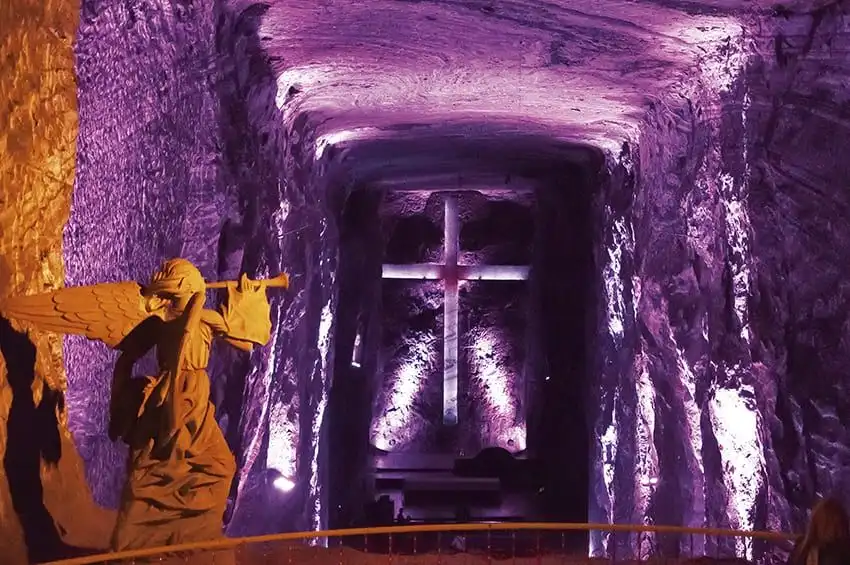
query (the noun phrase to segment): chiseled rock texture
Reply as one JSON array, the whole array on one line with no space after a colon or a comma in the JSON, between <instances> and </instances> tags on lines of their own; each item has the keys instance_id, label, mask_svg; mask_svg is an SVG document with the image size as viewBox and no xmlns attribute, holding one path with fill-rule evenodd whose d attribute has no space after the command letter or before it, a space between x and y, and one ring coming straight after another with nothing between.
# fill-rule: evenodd
<instances>
[{"instance_id":1,"label":"chiseled rock texture","mask_svg":"<svg viewBox=\"0 0 850 565\"><path fill-rule=\"evenodd\" d=\"M0 125L0 291L0 296L47 291L63 286L62 231L68 216L75 169L77 117L72 45L79 9L75 2L13 0L0 6ZM28 336L14 332L5 320L0 320L0 551L4 565L56 558L74 551L70 546L104 550L114 517L94 504L83 471L83 464L66 425L65 382L60 337L35 332Z\"/></svg>"},{"instance_id":2,"label":"chiseled rock texture","mask_svg":"<svg viewBox=\"0 0 850 565\"><path fill-rule=\"evenodd\" d=\"M75 47L79 100L80 131L74 200L64 239L68 283L76 285L127 279L145 281L162 260L178 255L195 262L208 279L234 278L243 270L253 276L272 276L283 270L295 273L286 301L277 294L272 307L276 331L270 345L251 356L218 350L210 366L219 420L239 462L238 486L229 517L229 532L239 534L310 528L319 489L314 461L327 388L335 251L320 189L320 169L313 167L310 126L302 119L284 131L275 106L275 78L260 45L257 29L265 9L259 6L212 2L144 4L85 1ZM86 475L99 504L116 508L123 480L125 450L105 436L108 394L114 352L81 338L70 338L64 343L68 380L69 423L86 463ZM297 481L303 487L288 498L289 510L282 512L279 500L270 500L267 466Z\"/></svg>"},{"instance_id":3,"label":"chiseled rock texture","mask_svg":"<svg viewBox=\"0 0 850 565\"><path fill-rule=\"evenodd\" d=\"M847 368L850 364L850 203L850 162L847 158L850 131L850 2L822 2L814 10L780 9L758 36L758 54L745 76L752 95L747 132L750 170L750 214L753 230L751 319L758 346L752 348L753 360L770 369L762 380L764 435L771 438L771 448L765 451L769 472L769 489L764 509L770 527L799 526L815 496L836 494L850 504L850 384Z\"/></svg>"},{"instance_id":4,"label":"chiseled rock texture","mask_svg":"<svg viewBox=\"0 0 850 565\"><path fill-rule=\"evenodd\" d=\"M809 9L781 7L751 19L742 38L704 58L690 85L684 82L678 96L650 106L639 139L612 162L612 180L604 197L607 235L599 255L615 278L605 292L610 304L602 320L612 338L603 349L605 402L596 432L601 448L595 469L597 520L798 531L805 526L807 512L818 496L839 496L848 502L847 465L846 369L848 355L847 270L850 169L844 156L848 130L848 48L850 44L850 5L831 1ZM736 548L748 557L767 550L758 544ZM713 70L740 68L719 82ZM697 546L713 552L710 541L697 540Z\"/></svg>"},{"instance_id":5,"label":"chiseled rock texture","mask_svg":"<svg viewBox=\"0 0 850 565\"><path fill-rule=\"evenodd\" d=\"M79 115L79 139L74 198L64 240L67 284L80 285L123 280L146 282L163 259L181 255L196 263L206 277L217 278L217 249L220 214L227 214L227 192L216 189L219 162L218 105L214 90L219 72L214 46L214 17L210 2L150 10L133 3L82 2L75 46ZM97 502L116 509L124 479L126 449L106 437L111 368L117 355L101 344L70 336L65 342L65 358L68 374L69 424L86 464L86 474Z\"/></svg>"},{"instance_id":6,"label":"chiseled rock texture","mask_svg":"<svg viewBox=\"0 0 850 565\"><path fill-rule=\"evenodd\" d=\"M105 3L83 0L75 42L80 132L73 171L75 125L70 46L77 11L49 3L38 7L51 24L18 16L36 6L17 1L1 13L16 24L1 40L11 69L2 83L12 102L3 151L2 293L29 292L62 284L62 252L68 285L147 277L162 259L180 254L196 262L210 279L293 272L292 290L273 301L274 337L270 346L249 356L218 350L211 368L219 418L240 465L227 532L236 535L321 527L327 510L325 454L320 439L331 382L337 305L339 218L351 190L382 183L455 186L459 170L475 177L490 165L542 175L556 160L572 159L588 178L602 178L593 207L598 323L588 342L597 356L587 381L593 393L590 520L787 530L799 530L816 495L847 495L848 341L850 172L847 158L850 1L774 2L765 0L594 0L459 2L447 0L308 3L292 0L264 4L220 0ZM107 508L118 504L125 454L104 435L111 353L82 339L67 339L64 346L68 419L95 501ZM59 341L35 336L47 390L62 390ZM80 467L60 424L60 480L81 485ZM592 538L597 554L617 543L619 556L633 550L635 540ZM294 479L297 489L284 497L268 487L276 472ZM0 507L0 523L20 528L6 501ZM86 507L83 500L51 510L63 529L60 513ZM712 540L694 539L694 552L713 551ZM765 547L735 546L740 555L757 556ZM76 175L64 242L59 237Z\"/></svg>"}]
</instances>

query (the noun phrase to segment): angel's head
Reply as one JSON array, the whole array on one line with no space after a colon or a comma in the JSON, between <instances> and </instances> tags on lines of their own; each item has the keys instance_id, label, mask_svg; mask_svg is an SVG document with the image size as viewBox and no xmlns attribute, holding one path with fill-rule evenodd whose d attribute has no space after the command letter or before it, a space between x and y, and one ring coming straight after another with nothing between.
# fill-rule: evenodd
<instances>
[{"instance_id":1,"label":"angel's head","mask_svg":"<svg viewBox=\"0 0 850 565\"><path fill-rule=\"evenodd\" d=\"M206 286L204 279L199 270L188 260L179 258L167 260L153 275L150 284L145 287L144 294L148 301L148 310L152 311L160 308L167 303L179 305L185 302L194 294L205 292Z\"/></svg>"}]
</instances>

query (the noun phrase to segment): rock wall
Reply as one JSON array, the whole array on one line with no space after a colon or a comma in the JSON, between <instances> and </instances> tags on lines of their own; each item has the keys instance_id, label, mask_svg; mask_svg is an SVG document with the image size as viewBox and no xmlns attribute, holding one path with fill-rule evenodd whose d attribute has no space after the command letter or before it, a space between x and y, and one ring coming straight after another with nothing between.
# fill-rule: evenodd
<instances>
[{"instance_id":1,"label":"rock wall","mask_svg":"<svg viewBox=\"0 0 850 565\"><path fill-rule=\"evenodd\" d=\"M591 519L794 531L804 528L808 510L819 495L848 498L846 368L850 330L847 275L850 201L845 190L850 174L841 144L849 135L850 98L845 81L850 25L847 2L833 2L803 14L780 9L703 62L697 81L650 108L637 148L626 149L611 165L611 183L603 197L605 236L599 250L606 299L602 369L606 393L597 429L596 483ZM735 546L739 554L758 555L764 547Z\"/></svg>"},{"instance_id":2,"label":"rock wall","mask_svg":"<svg viewBox=\"0 0 850 565\"><path fill-rule=\"evenodd\" d=\"M679 524L691 527L765 528L768 460L773 450L767 422L772 397L770 369L751 355L750 297L752 256L750 241L746 123L747 84L738 78L744 42L728 38L702 61L701 73L649 109L636 147L627 145L610 166L611 179L602 199L604 237L598 255L603 277L604 311L601 316L603 408L596 427L597 453L591 519L627 523ZM696 539L686 551L701 554L713 540ZM620 537L621 551L635 551L636 542ZM737 553L752 556L755 547L740 545ZM593 551L604 546L602 540L594 540Z\"/></svg>"},{"instance_id":3,"label":"rock wall","mask_svg":"<svg viewBox=\"0 0 850 565\"><path fill-rule=\"evenodd\" d=\"M78 117L72 46L79 11L76 3L13 0L0 6L0 58L3 62L0 83L0 168L0 296L42 291L63 287L62 230L68 215L75 168L75 150ZM3 464L0 468L0 553L8 564L55 558L71 549L67 545L100 549L106 547L113 517L95 506L85 480L82 463L66 425L61 339L53 335L32 332L28 337L13 330L5 320L0 320L0 452Z\"/></svg>"},{"instance_id":4,"label":"rock wall","mask_svg":"<svg viewBox=\"0 0 850 565\"><path fill-rule=\"evenodd\" d=\"M314 264L328 264L321 248L322 219L299 212L317 197L312 193L308 172L301 176L300 144L284 157L282 116L275 104L276 84L259 42L262 7L211 2L189 5L105 5L85 1L76 45L80 112L80 137L76 185L65 250L69 284L82 284L125 279L145 281L164 258L182 256L194 261L208 279L233 277L242 271L258 275L273 275L282 269L311 274L293 281L294 300L274 299L275 335L272 346L250 358L217 350L210 366L220 421L240 463L239 482L231 515L231 531L244 534L291 529L290 517L309 515L307 499L319 488L309 463L316 448L317 425L311 414L322 411L308 391L314 378L321 307L314 311L314 300L334 285L313 277ZM97 344L70 337L65 349L69 375L70 424L87 465L87 477L100 504L116 507L123 478L123 449L105 437L110 367L115 355ZM269 498L268 484L262 480L266 465L278 464L281 449L299 453L297 475L308 487L282 523L267 519L272 506L248 502L258 484L260 500ZM293 438L285 421L305 431ZM302 320L312 327L308 334L299 334ZM292 330L298 333L296 345L289 342ZM294 520L303 530L309 519ZM302 442L311 449L298 451Z\"/></svg>"},{"instance_id":5,"label":"rock wall","mask_svg":"<svg viewBox=\"0 0 850 565\"><path fill-rule=\"evenodd\" d=\"M753 228L752 323L755 338L752 355L770 369L766 397L766 433L773 441L765 526L776 529L801 529L805 523L806 514L817 496L839 496L850 504L850 381L846 372L850 359L850 194L850 161L846 158L850 139L850 57L850 1L818 2L819 7L806 12L777 10L768 24L762 26L754 39L755 52L746 78L750 93L747 134L750 174L750 213Z\"/></svg>"},{"instance_id":6,"label":"rock wall","mask_svg":"<svg viewBox=\"0 0 850 565\"><path fill-rule=\"evenodd\" d=\"M273 336L271 344L256 353L246 379L240 428L240 485L229 534L240 535L318 529L326 523L325 453L320 452L325 425L324 417L332 378L334 317L337 309L338 220L347 187L329 184L327 172L333 153L316 154L315 122L298 111L300 99L296 91L279 93L264 50L257 43L244 60L255 72L258 67L268 70L252 75L245 99L246 116L255 127L261 143L248 166L266 172L264 182L243 187L241 194L247 201L245 223L252 230L245 246L245 265L258 274L273 273L283 270L293 274L287 296L273 301ZM273 490L270 478L280 474L295 482L295 488L287 494Z\"/></svg>"},{"instance_id":7,"label":"rock wall","mask_svg":"<svg viewBox=\"0 0 850 565\"><path fill-rule=\"evenodd\" d=\"M219 107L214 88L222 74L216 55L214 6L210 0L187 6L83 3L75 47L80 121L75 186L70 216L65 233L65 260L68 285L81 285L121 280L146 281L165 258L183 256L197 263L205 277L216 278L218 233L226 200L218 185L220 154ZM77 336L65 340L65 361L68 371L69 424L86 464L86 474L98 504L116 509L123 484L125 448L110 441L106 435L111 369L117 355L102 345Z\"/></svg>"},{"instance_id":8,"label":"rock wall","mask_svg":"<svg viewBox=\"0 0 850 565\"><path fill-rule=\"evenodd\" d=\"M321 165L314 162L315 150L307 120L284 123L287 115L278 103L276 79L262 45L261 24L265 6L210 1L191 4L106 5L84 1L76 46L80 117L76 186L64 243L69 285L128 279L145 281L164 258L182 256L194 261L208 279L233 277L242 271L261 277L283 270L297 274L288 297L274 297L274 342L251 357L216 349L210 367L219 420L240 464L228 524L232 535L310 528L321 514L318 440L329 377L335 237L323 190ZM99 503L115 508L123 480L124 450L105 436L112 351L83 339L70 338L64 343L69 385L70 425L86 464L86 475ZM288 511L282 512L270 486L268 470L295 479L298 487L286 500Z\"/></svg>"}]
</instances>

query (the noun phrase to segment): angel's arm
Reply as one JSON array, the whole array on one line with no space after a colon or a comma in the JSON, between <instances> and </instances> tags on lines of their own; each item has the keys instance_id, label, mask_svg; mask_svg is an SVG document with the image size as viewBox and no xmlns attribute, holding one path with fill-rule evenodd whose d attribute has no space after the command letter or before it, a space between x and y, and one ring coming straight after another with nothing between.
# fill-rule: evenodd
<instances>
[{"instance_id":1,"label":"angel's arm","mask_svg":"<svg viewBox=\"0 0 850 565\"><path fill-rule=\"evenodd\" d=\"M248 352L252 351L254 345L250 342L241 340L229 336L229 329L225 319L219 312L213 310L205 309L202 313L202 321L212 329L214 335L221 338L230 345L240 350Z\"/></svg>"},{"instance_id":2,"label":"angel's arm","mask_svg":"<svg viewBox=\"0 0 850 565\"><path fill-rule=\"evenodd\" d=\"M128 413L128 399L132 397L132 373L134 365L149 351L155 346L155 339L160 321L158 318L151 318L141 324L128 334L121 344L119 357L114 368L110 404L110 418L108 435L114 441L123 436L135 419L136 414Z\"/></svg>"},{"instance_id":3,"label":"angel's arm","mask_svg":"<svg viewBox=\"0 0 850 565\"><path fill-rule=\"evenodd\" d=\"M121 346L120 354L115 367L115 375L121 374L130 377L132 373L133 366L153 348L155 344L151 330L149 325L144 323L126 337ZM155 320L159 320L155 318L151 318L152 325Z\"/></svg>"}]
</instances>

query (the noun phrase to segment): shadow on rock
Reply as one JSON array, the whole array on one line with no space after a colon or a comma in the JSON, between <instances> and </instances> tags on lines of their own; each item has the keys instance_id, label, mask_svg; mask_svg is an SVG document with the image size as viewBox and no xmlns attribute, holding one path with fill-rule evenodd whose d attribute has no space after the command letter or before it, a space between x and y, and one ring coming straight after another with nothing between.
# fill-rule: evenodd
<instances>
[{"instance_id":1,"label":"shadow on rock","mask_svg":"<svg viewBox=\"0 0 850 565\"><path fill-rule=\"evenodd\" d=\"M43 385L41 402L36 405L33 398L33 384L35 380L36 347L26 334L16 331L6 319L0 317L0 352L5 360L8 373L7 378L13 394L8 416L6 453L3 462L11 494L13 506L23 530L30 562L41 562L94 553L64 543L54 521L44 503L44 489L41 477L41 460L52 465L57 464L62 454L61 441L57 413L64 408L64 395Z\"/></svg>"}]
</instances>

